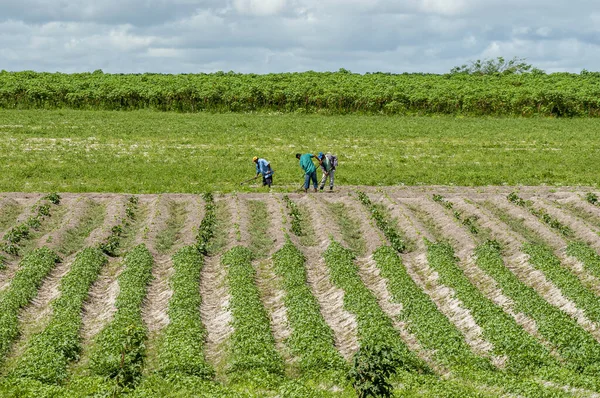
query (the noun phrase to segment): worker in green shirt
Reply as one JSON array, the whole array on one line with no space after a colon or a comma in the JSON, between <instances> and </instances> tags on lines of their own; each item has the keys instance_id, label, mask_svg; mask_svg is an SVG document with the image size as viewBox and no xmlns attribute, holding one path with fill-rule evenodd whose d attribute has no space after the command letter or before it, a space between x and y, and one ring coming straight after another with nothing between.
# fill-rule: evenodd
<instances>
[{"instance_id":1,"label":"worker in green shirt","mask_svg":"<svg viewBox=\"0 0 600 398\"><path fill-rule=\"evenodd\" d=\"M304 183L303 188L306 193L309 187L311 179L314 187L314 192L317 192L317 184L316 167L311 159L316 157L312 154L307 153L302 155L300 153L296 153L296 158L299 159L300 166L305 174L304 179Z\"/></svg>"}]
</instances>

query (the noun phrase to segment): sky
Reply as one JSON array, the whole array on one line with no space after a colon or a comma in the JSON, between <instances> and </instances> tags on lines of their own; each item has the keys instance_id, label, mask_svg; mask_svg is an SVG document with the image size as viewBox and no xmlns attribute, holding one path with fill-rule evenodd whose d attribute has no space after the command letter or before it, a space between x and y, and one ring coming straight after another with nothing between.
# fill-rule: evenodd
<instances>
[{"instance_id":1,"label":"sky","mask_svg":"<svg viewBox=\"0 0 600 398\"><path fill-rule=\"evenodd\" d=\"M0 0L0 70L29 70L55 72L85 72L100 69L108 73L192 73L226 71L249 73L265 73L313 71L335 71L342 68L355 72L411 72L446 73L453 67L479 59L519 57L547 72L600 71L600 2L592 0L341 0Z\"/></svg>"}]
</instances>

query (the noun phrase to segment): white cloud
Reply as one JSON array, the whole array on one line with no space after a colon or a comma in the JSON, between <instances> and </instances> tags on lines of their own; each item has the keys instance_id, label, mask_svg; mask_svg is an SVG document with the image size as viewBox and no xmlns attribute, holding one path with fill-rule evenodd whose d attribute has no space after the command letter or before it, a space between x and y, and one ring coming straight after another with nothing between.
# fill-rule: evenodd
<instances>
[{"instance_id":1,"label":"white cloud","mask_svg":"<svg viewBox=\"0 0 600 398\"><path fill-rule=\"evenodd\" d=\"M557 0L549 3L545 0L407 0L129 0L19 0L0 0L0 69L17 70L27 69L70 72L102 69L108 72L208 72L218 70L265 73L286 71L350 69L355 72L381 71L402 73L419 71L443 73L470 60L501 56L506 58L523 57L533 64L549 71L564 70L578 72L582 69L600 70L600 14L588 12L595 6L594 0Z\"/></svg>"},{"instance_id":2,"label":"white cloud","mask_svg":"<svg viewBox=\"0 0 600 398\"><path fill-rule=\"evenodd\" d=\"M239 13L260 16L269 16L278 14L283 11L286 5L286 0L234 0L234 7Z\"/></svg>"}]
</instances>

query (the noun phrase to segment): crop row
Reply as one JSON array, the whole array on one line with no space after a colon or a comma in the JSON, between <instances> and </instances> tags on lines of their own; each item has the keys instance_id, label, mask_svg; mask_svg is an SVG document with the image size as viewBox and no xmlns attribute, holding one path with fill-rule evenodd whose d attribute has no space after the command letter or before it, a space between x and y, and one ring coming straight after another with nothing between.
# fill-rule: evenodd
<instances>
[{"instance_id":1,"label":"crop row","mask_svg":"<svg viewBox=\"0 0 600 398\"><path fill-rule=\"evenodd\" d=\"M499 245L493 241L489 241L477 247L476 252L476 264L495 280L504 294L508 296L514 303L515 312L521 312L535 320L538 332L555 347L559 354L575 371L590 374L597 374L597 367L600 362L600 344L564 312L551 305L540 296L533 288L526 285L505 266Z\"/></svg>"},{"instance_id":2,"label":"crop row","mask_svg":"<svg viewBox=\"0 0 600 398\"><path fill-rule=\"evenodd\" d=\"M31 229L38 230L41 226L41 224L45 218L51 215L50 209L52 204L57 206L60 202L60 196L54 192L42 198L46 203L34 205L33 210L34 215L30 216L26 221L12 228L5 234L3 238L5 242L0 244L0 250L1 250L8 254L19 255L21 249L20 245L23 240L28 240L31 236Z\"/></svg>"},{"instance_id":3,"label":"crop row","mask_svg":"<svg viewBox=\"0 0 600 398\"><path fill-rule=\"evenodd\" d=\"M479 234L479 229L477 223L478 217L474 215L469 216L465 217L461 211L455 210L452 203L446 200L443 196L436 194L433 195L433 200L452 212L454 218L458 220L462 225L466 226L471 233L475 235Z\"/></svg>"},{"instance_id":4,"label":"crop row","mask_svg":"<svg viewBox=\"0 0 600 398\"><path fill-rule=\"evenodd\" d=\"M100 250L109 256L114 257L118 255L118 250L120 246L121 240L126 231L127 228L135 221L139 200L135 195L128 198L125 211L125 217L121 220L119 224L112 227L110 235L102 242L99 245Z\"/></svg>"},{"instance_id":5,"label":"crop row","mask_svg":"<svg viewBox=\"0 0 600 398\"><path fill-rule=\"evenodd\" d=\"M282 248L273 255L274 270L283 282L283 289L285 293L284 301L287 311L287 316L293 331L287 343L294 354L300 358L299 366L303 372L315 375L330 370L337 371L345 368L344 361L335 348L333 334L320 312L320 307L307 284L304 255L288 240Z\"/></svg>"},{"instance_id":6,"label":"crop row","mask_svg":"<svg viewBox=\"0 0 600 398\"><path fill-rule=\"evenodd\" d=\"M216 222L216 212L214 198L212 193L205 193L203 196L205 203L205 214L199 228L196 239L196 244L200 253L204 255L208 254L209 244L214 235L214 233Z\"/></svg>"},{"instance_id":7,"label":"crop row","mask_svg":"<svg viewBox=\"0 0 600 398\"><path fill-rule=\"evenodd\" d=\"M259 75L228 73L172 75L148 74L105 74L101 72L73 74L0 71L0 108L16 109L33 108L60 108L117 110L150 108L158 110L191 112L206 111L246 112L257 111L350 113L511 115L598 116L600 112L600 87L597 74L589 73L579 75L564 73L546 74L478 75L454 74L445 75L376 73L361 75L342 70L338 72L309 72Z\"/></svg>"},{"instance_id":8,"label":"crop row","mask_svg":"<svg viewBox=\"0 0 600 398\"><path fill-rule=\"evenodd\" d=\"M18 318L19 310L31 302L36 295L43 280L54 267L59 260L58 256L52 251L46 248L41 248L35 250L26 256L21 260L19 268L12 281L8 289L0 297L0 364L14 341L19 336L18 323Z\"/></svg>"},{"instance_id":9,"label":"crop row","mask_svg":"<svg viewBox=\"0 0 600 398\"><path fill-rule=\"evenodd\" d=\"M576 257L584 266L586 270L596 277L600 278L600 255L588 245L582 242L570 242L567 247L567 254L571 256Z\"/></svg>"},{"instance_id":10,"label":"crop row","mask_svg":"<svg viewBox=\"0 0 600 398\"><path fill-rule=\"evenodd\" d=\"M115 303L117 310L112 321L101 331L95 340L90 360L90 368L96 375L112 378L122 385L130 384L136 382L141 373L145 351L144 343L147 337L147 330L141 316L141 308L147 289L152 277L153 258L147 248L142 244L131 250L124 259L124 270L118 278L120 291Z\"/></svg>"},{"instance_id":11,"label":"crop row","mask_svg":"<svg viewBox=\"0 0 600 398\"><path fill-rule=\"evenodd\" d=\"M507 370L515 374L527 371L533 371L545 366L554 365L554 362L549 354L548 350L522 329L512 318L485 296L471 283L457 263L453 248L445 243L429 243L427 254L428 262L433 269L438 272L440 283L454 289L456 295L471 312L477 323L482 328L484 337L494 345L494 354L508 356Z\"/></svg>"},{"instance_id":12,"label":"crop row","mask_svg":"<svg viewBox=\"0 0 600 398\"><path fill-rule=\"evenodd\" d=\"M344 291L344 307L356 316L360 345L375 348L379 347L391 351L392 356L402 369L410 371L431 372L426 363L410 351L394 327L391 321L382 310L373 294L363 283L358 273L358 269L354 261L354 256L353 252L345 248L338 243L333 241L323 255L330 272L333 284Z\"/></svg>"},{"instance_id":13,"label":"crop row","mask_svg":"<svg viewBox=\"0 0 600 398\"><path fill-rule=\"evenodd\" d=\"M580 280L567 269L562 266L559 259L555 256L549 248L541 245L526 243L523 247L524 252L529 255L529 262L537 269L543 272L547 278L559 288L565 296L573 301L579 308L583 310L589 319L596 323L600 323L600 301L596 295L582 284Z\"/></svg>"},{"instance_id":14,"label":"crop row","mask_svg":"<svg viewBox=\"0 0 600 398\"><path fill-rule=\"evenodd\" d=\"M193 376L210 379L214 374L213 368L205 362L203 350L206 332L200 318L199 310L201 302L199 288L200 274L204 261L202 256L194 246L190 246L180 249L173 257L173 266L175 273L170 281L173 294L169 302L168 314L170 322L166 328L159 344L158 355L160 374L171 377L179 374Z\"/></svg>"},{"instance_id":15,"label":"crop row","mask_svg":"<svg viewBox=\"0 0 600 398\"><path fill-rule=\"evenodd\" d=\"M405 252L407 248L406 242L398 232L389 222L386 216L375 206L364 192L359 191L358 194L359 201L368 209L377 226L384 234L394 249L401 253Z\"/></svg>"},{"instance_id":16,"label":"crop row","mask_svg":"<svg viewBox=\"0 0 600 398\"><path fill-rule=\"evenodd\" d=\"M529 212L548 225L552 228L557 230L560 234L567 238L573 238L573 232L570 227L563 224L558 220L547 213L544 209L540 208L534 208L532 201L526 201L519 197L517 193L513 192L506 197L509 201L519 206L526 208Z\"/></svg>"},{"instance_id":17,"label":"crop row","mask_svg":"<svg viewBox=\"0 0 600 398\"><path fill-rule=\"evenodd\" d=\"M221 257L222 264L227 267L227 279L231 295L230 308L233 317L232 324L234 330L230 338L228 373L235 377L242 379L250 372L257 372L261 374L282 375L284 370L283 360L275 349L275 342L271 333L269 317L260 299L260 295L255 283L256 272L252 264L253 253L247 248L239 246L230 250Z\"/></svg>"},{"instance_id":18,"label":"crop row","mask_svg":"<svg viewBox=\"0 0 600 398\"><path fill-rule=\"evenodd\" d=\"M387 280L387 285L394 301L402 304L402 311L399 315L400 319L407 322L410 331L416 335L420 343L424 348L435 352L435 357L441 364L466 375L474 369L492 371L493 367L489 361L474 354L466 343L463 336L458 330L438 309L436 305L430 298L414 281L409 275L397 254L391 247L383 246L375 251L373 257L377 266L381 272L381 276Z\"/></svg>"},{"instance_id":19,"label":"crop row","mask_svg":"<svg viewBox=\"0 0 600 398\"><path fill-rule=\"evenodd\" d=\"M297 204L290 199L288 195L284 195L283 199L289 212L289 215L291 219L291 230L293 234L300 237L305 235L305 231L303 231L302 224L302 217L299 209Z\"/></svg>"},{"instance_id":20,"label":"crop row","mask_svg":"<svg viewBox=\"0 0 600 398\"><path fill-rule=\"evenodd\" d=\"M79 332L82 323L81 316L82 307L92 283L96 280L102 267L106 262L106 258L98 248L86 248L77 255L68 274L61 280L59 289L61 293L60 297L53 301L51 305L53 312L50 322L42 332L33 336L28 343L25 353L20 359L17 367L12 373L16 376L34 379L46 383L60 383L68 377L67 369L69 361L76 360L81 350Z\"/></svg>"}]
</instances>

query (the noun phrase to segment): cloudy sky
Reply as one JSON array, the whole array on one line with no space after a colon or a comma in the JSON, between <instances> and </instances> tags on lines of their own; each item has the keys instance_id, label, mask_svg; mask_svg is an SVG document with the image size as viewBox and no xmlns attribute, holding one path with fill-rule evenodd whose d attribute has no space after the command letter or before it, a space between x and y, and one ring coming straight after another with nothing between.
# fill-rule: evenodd
<instances>
[{"instance_id":1,"label":"cloudy sky","mask_svg":"<svg viewBox=\"0 0 600 398\"><path fill-rule=\"evenodd\" d=\"M101 69L107 72L146 72L183 73L227 71L262 73L291 71L348 69L354 72L426 72L443 73L470 60L502 56L506 58L523 57L530 63L548 72L563 71L600 70L600 4L594 0L251 0L0 0L0 69L75 72Z\"/></svg>"}]
</instances>

